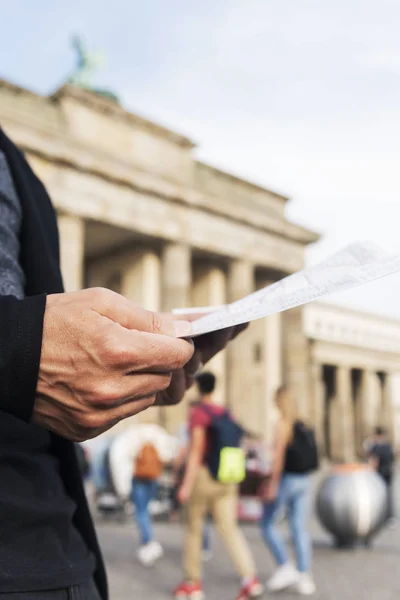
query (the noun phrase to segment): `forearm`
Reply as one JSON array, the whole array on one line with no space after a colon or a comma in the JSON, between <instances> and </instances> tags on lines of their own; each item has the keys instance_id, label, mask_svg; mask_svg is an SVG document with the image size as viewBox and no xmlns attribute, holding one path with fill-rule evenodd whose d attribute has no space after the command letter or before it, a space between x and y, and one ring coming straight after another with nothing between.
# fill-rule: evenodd
<instances>
[{"instance_id":1,"label":"forearm","mask_svg":"<svg viewBox=\"0 0 400 600\"><path fill-rule=\"evenodd\" d=\"M271 483L276 485L280 481L284 467L285 456L286 454L286 449L288 442L288 435L287 426L282 421L277 424L276 436L274 446L272 466L271 473Z\"/></svg>"},{"instance_id":2,"label":"forearm","mask_svg":"<svg viewBox=\"0 0 400 600\"><path fill-rule=\"evenodd\" d=\"M196 479L201 463L201 453L196 450L198 449L192 449L189 453L187 463L183 480L183 485L189 489L192 490L194 486Z\"/></svg>"},{"instance_id":3,"label":"forearm","mask_svg":"<svg viewBox=\"0 0 400 600\"><path fill-rule=\"evenodd\" d=\"M283 467L283 457L282 455L278 455L274 457L274 458L272 466L270 479L271 483L277 484L280 480L282 475Z\"/></svg>"}]
</instances>

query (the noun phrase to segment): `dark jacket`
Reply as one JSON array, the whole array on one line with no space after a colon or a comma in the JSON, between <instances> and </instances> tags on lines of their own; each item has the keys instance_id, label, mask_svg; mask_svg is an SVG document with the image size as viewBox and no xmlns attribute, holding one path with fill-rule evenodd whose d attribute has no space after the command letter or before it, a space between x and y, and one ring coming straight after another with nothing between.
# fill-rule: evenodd
<instances>
[{"instance_id":1,"label":"dark jacket","mask_svg":"<svg viewBox=\"0 0 400 600\"><path fill-rule=\"evenodd\" d=\"M5 154L22 207L21 250L20 262L26 278L25 299L19 301L13 297L0 297L0 410L29 422L33 411L39 369L46 294L63 292L63 286L59 263L59 243L56 216L49 197L44 187L29 166L22 153L7 137L0 127L0 149ZM67 491L77 505L74 521L89 548L96 555L97 567L94 577L102 598L106 600L108 596L105 570L94 528L88 507L78 463L73 443L52 433L54 451L59 457L61 473Z\"/></svg>"}]
</instances>

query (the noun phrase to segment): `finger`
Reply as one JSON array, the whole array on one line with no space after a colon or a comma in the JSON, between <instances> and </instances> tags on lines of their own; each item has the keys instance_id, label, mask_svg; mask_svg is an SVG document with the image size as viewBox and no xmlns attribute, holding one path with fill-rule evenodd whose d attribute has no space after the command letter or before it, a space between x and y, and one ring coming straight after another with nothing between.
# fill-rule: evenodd
<instances>
[{"instance_id":1,"label":"finger","mask_svg":"<svg viewBox=\"0 0 400 600\"><path fill-rule=\"evenodd\" d=\"M172 374L170 371L165 373L159 373L131 374L123 375L115 379L104 382L96 389L93 398L89 400L90 407L94 409L107 410L112 409L131 402L153 396L159 392L168 388L171 382ZM87 410L85 405L81 411Z\"/></svg>"},{"instance_id":2,"label":"finger","mask_svg":"<svg viewBox=\"0 0 400 600\"><path fill-rule=\"evenodd\" d=\"M191 360L186 366L184 370L185 371L186 385L186 392L194 383L197 375L203 367L203 359L202 352L196 349Z\"/></svg>"},{"instance_id":3,"label":"finger","mask_svg":"<svg viewBox=\"0 0 400 600\"><path fill-rule=\"evenodd\" d=\"M202 362L202 355L200 351L196 350L193 355L192 359L187 364L184 369L174 372L169 386L162 395L164 405L174 405L180 402L184 396L184 395L194 382L195 376Z\"/></svg>"},{"instance_id":4,"label":"finger","mask_svg":"<svg viewBox=\"0 0 400 600\"><path fill-rule=\"evenodd\" d=\"M235 339L238 335L244 331L249 327L250 323L244 323L234 327L234 330L231 339L231 341Z\"/></svg>"},{"instance_id":5,"label":"finger","mask_svg":"<svg viewBox=\"0 0 400 600\"><path fill-rule=\"evenodd\" d=\"M199 349L195 349L192 357L190 361L186 364L185 368L185 372L187 376L195 376L199 371L201 367L202 363L202 353Z\"/></svg>"},{"instance_id":6,"label":"finger","mask_svg":"<svg viewBox=\"0 0 400 600\"><path fill-rule=\"evenodd\" d=\"M202 355L202 362L205 364L218 353L223 349L224 349L230 340L234 332L234 328L230 327L225 329L208 333L194 338L195 347L201 351Z\"/></svg>"},{"instance_id":7,"label":"finger","mask_svg":"<svg viewBox=\"0 0 400 600\"><path fill-rule=\"evenodd\" d=\"M98 422L101 428L101 423L110 423L109 428L120 422L120 421L135 415L150 407L155 403L156 395L154 394L145 397L128 400L120 406L109 409L106 411L102 411Z\"/></svg>"},{"instance_id":8,"label":"finger","mask_svg":"<svg viewBox=\"0 0 400 600\"><path fill-rule=\"evenodd\" d=\"M182 336L189 335L190 331L190 322L180 319L175 319L170 315L149 311L139 306L125 297L110 290L100 289L95 290L89 290L92 294L91 302L92 308L99 314L128 329L152 333L157 333L172 336Z\"/></svg>"},{"instance_id":9,"label":"finger","mask_svg":"<svg viewBox=\"0 0 400 600\"><path fill-rule=\"evenodd\" d=\"M189 339L172 337L164 335L129 330L115 324L104 331L98 343L104 338L104 346L100 352L105 365L126 373L143 372L167 372L179 369L188 363L192 357L194 350L194 343Z\"/></svg>"}]
</instances>

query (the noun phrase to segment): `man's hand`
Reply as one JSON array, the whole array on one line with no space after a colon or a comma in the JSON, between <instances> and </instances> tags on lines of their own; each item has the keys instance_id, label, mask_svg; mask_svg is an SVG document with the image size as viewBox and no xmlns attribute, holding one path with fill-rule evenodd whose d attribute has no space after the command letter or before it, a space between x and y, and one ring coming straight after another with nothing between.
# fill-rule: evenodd
<instances>
[{"instance_id":1,"label":"man's hand","mask_svg":"<svg viewBox=\"0 0 400 600\"><path fill-rule=\"evenodd\" d=\"M41 357L36 399L33 418L36 423L72 440L79 441L94 437L111 427L124 418L134 415L152 405L160 393L171 388L172 372L183 374L185 364L188 373L192 369L194 346L191 341L175 338L176 334L183 334L190 329L187 322L144 310L120 295L104 289L91 289L73 293L48 295L45 314ZM170 391L175 396L181 394L182 382L176 392ZM172 389L177 387L175 376Z\"/></svg>"},{"instance_id":2,"label":"man's hand","mask_svg":"<svg viewBox=\"0 0 400 600\"><path fill-rule=\"evenodd\" d=\"M190 361L181 369L173 373L171 383L169 387L157 395L156 404L161 406L172 405L179 403L188 389L193 385L196 375L200 368L226 347L228 343L232 340L242 331L247 328L247 324L212 332L193 339L195 349L194 353ZM193 320L193 316L189 318Z\"/></svg>"}]
</instances>

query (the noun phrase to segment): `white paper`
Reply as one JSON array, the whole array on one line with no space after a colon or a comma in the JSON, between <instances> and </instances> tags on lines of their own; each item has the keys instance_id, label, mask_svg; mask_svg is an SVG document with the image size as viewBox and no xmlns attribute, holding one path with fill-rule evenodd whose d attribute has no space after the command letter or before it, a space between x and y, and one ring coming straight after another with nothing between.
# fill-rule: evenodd
<instances>
[{"instance_id":1,"label":"white paper","mask_svg":"<svg viewBox=\"0 0 400 600\"><path fill-rule=\"evenodd\" d=\"M192 322L190 336L194 337L202 334L251 321L301 305L335 292L343 291L391 274L400 271L400 255L391 255L386 252L371 242L360 242L350 245L330 256L319 264L313 267L306 268L226 306L186 309L176 309L177 314L191 314L202 311L210 313Z\"/></svg>"}]
</instances>

